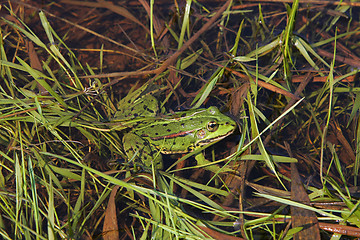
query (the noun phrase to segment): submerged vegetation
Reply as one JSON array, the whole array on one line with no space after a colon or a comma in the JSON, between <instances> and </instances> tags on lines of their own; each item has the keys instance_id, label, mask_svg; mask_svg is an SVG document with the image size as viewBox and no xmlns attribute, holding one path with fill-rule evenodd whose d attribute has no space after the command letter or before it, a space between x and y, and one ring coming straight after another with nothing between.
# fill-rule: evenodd
<instances>
[{"instance_id":1,"label":"submerged vegetation","mask_svg":"<svg viewBox=\"0 0 360 240\"><path fill-rule=\"evenodd\" d=\"M332 239L360 237L359 182L360 152L360 89L358 85L359 52L357 48L360 29L359 4L351 2L303 2L193 1L164 3L139 1L127 1L126 7L109 1L29 1L25 3L11 0L1 5L0 73L2 80L0 86L0 236L4 239L222 239ZM194 147L189 141L180 138L195 131L196 112L198 108L212 110L232 127L223 130L213 119L205 124L207 131L219 132ZM166 138L150 137L161 133L144 127L161 122ZM171 139L173 145L184 144L177 153L167 145ZM170 125L189 116L183 125ZM222 114L229 116L238 124L234 133L233 122ZM140 148L128 149L141 141ZM147 131L133 131L140 128Z\"/></svg>"}]
</instances>

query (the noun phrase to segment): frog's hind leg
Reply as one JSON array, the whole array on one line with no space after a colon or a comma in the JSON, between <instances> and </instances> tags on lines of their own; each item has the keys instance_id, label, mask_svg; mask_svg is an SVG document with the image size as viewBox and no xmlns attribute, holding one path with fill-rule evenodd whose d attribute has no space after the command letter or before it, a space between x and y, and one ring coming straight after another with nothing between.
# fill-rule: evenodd
<instances>
[{"instance_id":1,"label":"frog's hind leg","mask_svg":"<svg viewBox=\"0 0 360 240\"><path fill-rule=\"evenodd\" d=\"M143 164L147 167L151 167L152 163L156 169L162 169L163 167L162 155L159 153L155 147L150 145L147 140L144 139L135 134L131 133L127 133L123 138L123 142L124 150L129 159L135 158L135 160L136 160L140 159Z\"/></svg>"}]
</instances>

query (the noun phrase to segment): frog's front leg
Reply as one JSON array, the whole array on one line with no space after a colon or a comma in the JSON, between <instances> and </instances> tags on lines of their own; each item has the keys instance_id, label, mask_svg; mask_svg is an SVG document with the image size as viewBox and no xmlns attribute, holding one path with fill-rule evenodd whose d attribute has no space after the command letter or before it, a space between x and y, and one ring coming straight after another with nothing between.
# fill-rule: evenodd
<instances>
[{"instance_id":1,"label":"frog's front leg","mask_svg":"<svg viewBox=\"0 0 360 240\"><path fill-rule=\"evenodd\" d=\"M153 164L156 169L162 169L163 167L162 155L158 152L156 148L150 144L149 143L148 141L133 133L128 133L124 135L123 140L123 144L124 150L129 159L135 158L135 160L136 160L140 159L145 166L149 167ZM136 154L138 156L133 156Z\"/></svg>"}]
</instances>

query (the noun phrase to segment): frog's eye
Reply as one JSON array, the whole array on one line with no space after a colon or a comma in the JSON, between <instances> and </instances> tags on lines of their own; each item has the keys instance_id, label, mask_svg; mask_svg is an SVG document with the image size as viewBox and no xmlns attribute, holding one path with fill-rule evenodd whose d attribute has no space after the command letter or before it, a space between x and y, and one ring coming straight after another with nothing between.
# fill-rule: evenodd
<instances>
[{"instance_id":1,"label":"frog's eye","mask_svg":"<svg viewBox=\"0 0 360 240\"><path fill-rule=\"evenodd\" d=\"M207 125L207 127L208 131L213 132L217 130L219 125L218 124L216 121L210 121Z\"/></svg>"}]
</instances>

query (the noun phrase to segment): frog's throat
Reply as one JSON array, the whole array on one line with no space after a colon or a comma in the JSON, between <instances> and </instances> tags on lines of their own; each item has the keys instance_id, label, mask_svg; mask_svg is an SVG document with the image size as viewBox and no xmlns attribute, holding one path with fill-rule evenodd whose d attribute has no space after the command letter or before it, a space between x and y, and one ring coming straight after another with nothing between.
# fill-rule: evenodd
<instances>
[{"instance_id":1,"label":"frog's throat","mask_svg":"<svg viewBox=\"0 0 360 240\"><path fill-rule=\"evenodd\" d=\"M197 142L196 142L195 146L198 147L204 146L210 143L219 141L223 139L224 138L225 138L233 133L235 129L231 131L224 135L219 136L215 138L209 139L200 140Z\"/></svg>"}]
</instances>

